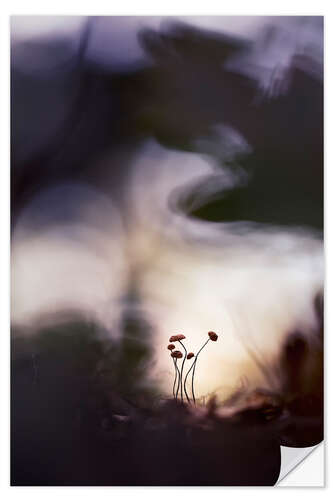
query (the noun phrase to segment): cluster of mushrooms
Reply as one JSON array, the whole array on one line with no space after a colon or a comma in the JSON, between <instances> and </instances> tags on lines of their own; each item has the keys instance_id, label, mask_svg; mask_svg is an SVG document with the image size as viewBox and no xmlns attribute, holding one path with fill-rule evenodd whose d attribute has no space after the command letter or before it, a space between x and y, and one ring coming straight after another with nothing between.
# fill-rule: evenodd
<instances>
[{"instance_id":1,"label":"cluster of mushrooms","mask_svg":"<svg viewBox=\"0 0 333 500\"><path fill-rule=\"evenodd\" d=\"M169 340L170 343L167 348L171 351L171 356L173 360L175 371L175 376L173 386L173 395L174 399L178 400L179 389L180 393L181 401L184 401L183 392L185 395L188 403L192 403L187 391L187 380L190 373L192 372L192 383L191 381L192 397L193 403L196 404L196 401L194 391L194 377L197 360L200 353L210 340L216 342L219 336L211 330L208 334L208 338L196 355L192 352L187 353L186 348L182 341L187 337L181 334L171 336ZM191 366L187 372L183 381L184 364L187 358L189 360L194 358ZM184 351L184 356L180 350L175 350L176 347L174 342L179 342ZM183 358L181 369L178 368L178 359L180 359Z\"/></svg>"}]
</instances>

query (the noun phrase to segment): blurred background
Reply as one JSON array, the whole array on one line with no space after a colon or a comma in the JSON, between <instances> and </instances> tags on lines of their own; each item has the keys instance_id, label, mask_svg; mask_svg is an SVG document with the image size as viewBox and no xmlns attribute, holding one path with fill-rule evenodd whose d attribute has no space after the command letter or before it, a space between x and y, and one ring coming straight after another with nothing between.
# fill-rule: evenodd
<instances>
[{"instance_id":1,"label":"blurred background","mask_svg":"<svg viewBox=\"0 0 333 500\"><path fill-rule=\"evenodd\" d=\"M244 16L128 17L15 16L11 18L11 402L12 484L34 485L95 484L275 484L280 473L280 445L309 447L323 440L323 17ZM206 425L197 427L198 412L189 418L178 409L160 411L160 404L172 398L173 364L166 348L170 335L185 334L188 351L197 352L212 329L220 337L203 350L196 371L196 396L203 405L215 394L217 407L207 405ZM171 460L180 460L172 477L165 473Z\"/></svg>"},{"instance_id":2,"label":"blurred background","mask_svg":"<svg viewBox=\"0 0 333 500\"><path fill-rule=\"evenodd\" d=\"M197 396L215 395L223 402L241 388L249 390L259 386L278 391L284 385L281 351L293 331L306 343L295 347L318 353L318 309L312 305L323 289L323 17L203 17L80 17L14 16L11 20L11 318L12 325L13 395L17 415L32 405L27 384L43 380L45 394L54 391L54 415L58 410L56 393L62 388L83 395L96 373L107 373L115 404L123 408L125 399L138 402L155 395L164 398L172 395L173 367L166 347L170 335L184 333L189 350L198 351L210 329L218 333L219 341L205 348L197 368ZM311 367L302 382L310 392ZM322 365L315 360L315 369L321 373Z\"/></svg>"}]
</instances>

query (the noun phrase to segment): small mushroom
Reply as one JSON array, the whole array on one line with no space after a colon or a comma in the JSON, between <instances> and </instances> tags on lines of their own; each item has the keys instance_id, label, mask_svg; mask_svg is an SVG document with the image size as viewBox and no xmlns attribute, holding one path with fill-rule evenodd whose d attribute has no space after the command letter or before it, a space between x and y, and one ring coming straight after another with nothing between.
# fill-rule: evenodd
<instances>
[{"instance_id":1,"label":"small mushroom","mask_svg":"<svg viewBox=\"0 0 333 500\"><path fill-rule=\"evenodd\" d=\"M178 335L174 335L170 337L169 342L174 342L182 340L186 338L184 335L180 334Z\"/></svg>"},{"instance_id":2,"label":"small mushroom","mask_svg":"<svg viewBox=\"0 0 333 500\"><path fill-rule=\"evenodd\" d=\"M172 351L171 353L171 357L173 357L179 359L183 357L183 355L180 351L176 350L177 351Z\"/></svg>"},{"instance_id":3,"label":"small mushroom","mask_svg":"<svg viewBox=\"0 0 333 500\"><path fill-rule=\"evenodd\" d=\"M211 331L209 332L208 333L208 334L210 338L210 340L215 341L217 341L218 337L218 336L215 332Z\"/></svg>"}]
</instances>

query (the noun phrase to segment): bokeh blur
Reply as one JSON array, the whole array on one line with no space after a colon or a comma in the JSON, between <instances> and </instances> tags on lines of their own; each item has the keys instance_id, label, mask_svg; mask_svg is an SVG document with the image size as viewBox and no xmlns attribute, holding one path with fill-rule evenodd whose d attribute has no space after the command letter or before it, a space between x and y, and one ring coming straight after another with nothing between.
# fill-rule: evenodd
<instances>
[{"instance_id":1,"label":"bokeh blur","mask_svg":"<svg viewBox=\"0 0 333 500\"><path fill-rule=\"evenodd\" d=\"M190 350L197 352L210 329L219 333L219 340L202 354L197 370L197 393L203 402L214 394L226 414L248 419L253 408L275 400L278 442L290 446L309 446L322 440L323 376L323 323L322 296L324 273L323 250L323 17L155 17L76 17L16 16L11 18L11 248L12 398L12 482L18 484L152 484L124 474L122 452L111 480L99 462L89 479L90 461L80 462L79 457L97 444L89 433L98 428L104 439L110 426L118 444L126 419L172 396L173 366L165 346L171 334L184 333ZM274 484L279 462L274 450L273 471L253 484ZM87 449L78 445L81 428L90 435ZM193 484L193 476L180 477L170 484ZM166 484L166 478L155 471L155 484ZM206 484L220 484L214 471ZM60 466L51 460L67 454ZM232 473L223 482L235 485Z\"/></svg>"}]
</instances>

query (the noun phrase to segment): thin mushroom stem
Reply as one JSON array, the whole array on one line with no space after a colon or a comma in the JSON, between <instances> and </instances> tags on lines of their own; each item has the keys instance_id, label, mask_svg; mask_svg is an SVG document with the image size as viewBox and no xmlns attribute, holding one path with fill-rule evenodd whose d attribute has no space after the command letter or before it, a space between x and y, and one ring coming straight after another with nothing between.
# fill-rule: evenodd
<instances>
[{"instance_id":1,"label":"thin mushroom stem","mask_svg":"<svg viewBox=\"0 0 333 500\"><path fill-rule=\"evenodd\" d=\"M185 376L184 385L184 390L187 400L188 403L192 403L191 402L186 389L186 378Z\"/></svg>"},{"instance_id":2,"label":"thin mushroom stem","mask_svg":"<svg viewBox=\"0 0 333 500\"><path fill-rule=\"evenodd\" d=\"M183 370L186 358L187 358L187 352L186 348L183 343L179 340L179 342L182 346L184 350L185 353L184 358L182 362L180 375L181 391L181 400L183 403Z\"/></svg>"},{"instance_id":3,"label":"thin mushroom stem","mask_svg":"<svg viewBox=\"0 0 333 500\"><path fill-rule=\"evenodd\" d=\"M178 395L180 383L180 373L179 369L177 365L178 360L176 357L176 361L175 365L178 375L178 381L176 393L176 400L178 397Z\"/></svg>"},{"instance_id":4,"label":"thin mushroom stem","mask_svg":"<svg viewBox=\"0 0 333 500\"><path fill-rule=\"evenodd\" d=\"M194 391L194 378L196 365L197 359L197 357L196 357L193 368L192 377L192 396L194 404L196 404L196 401Z\"/></svg>"},{"instance_id":5,"label":"thin mushroom stem","mask_svg":"<svg viewBox=\"0 0 333 500\"><path fill-rule=\"evenodd\" d=\"M192 396L194 404L196 404L196 401L194 391L194 378L196 365L198 356L200 353L210 340L210 338L208 338L206 342L203 345L196 355L195 358L195 360L193 364L192 381Z\"/></svg>"},{"instance_id":6,"label":"thin mushroom stem","mask_svg":"<svg viewBox=\"0 0 333 500\"><path fill-rule=\"evenodd\" d=\"M175 376L173 386L173 396L175 399L175 389L177 378L176 360L174 357L173 359L175 371Z\"/></svg>"},{"instance_id":7,"label":"thin mushroom stem","mask_svg":"<svg viewBox=\"0 0 333 500\"><path fill-rule=\"evenodd\" d=\"M190 400L188 396L186 388L186 384L188 376L193 368L196 362L196 358L195 358L191 366L187 372L187 373L184 380L184 388L186 396L188 400L189 403L190 401ZM192 391L192 396L193 394L193 389Z\"/></svg>"}]
</instances>

